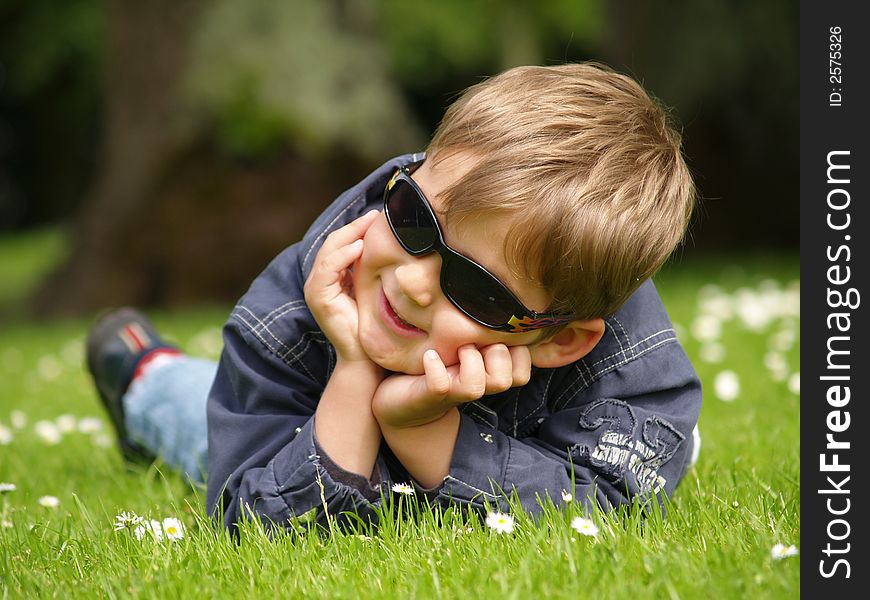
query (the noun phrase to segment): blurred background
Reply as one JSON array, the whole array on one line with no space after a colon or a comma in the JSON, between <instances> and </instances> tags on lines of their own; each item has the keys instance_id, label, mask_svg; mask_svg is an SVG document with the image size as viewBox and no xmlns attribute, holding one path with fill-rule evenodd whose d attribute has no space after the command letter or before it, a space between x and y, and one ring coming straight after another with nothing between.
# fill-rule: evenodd
<instances>
[{"instance_id":1,"label":"blurred background","mask_svg":"<svg viewBox=\"0 0 870 600\"><path fill-rule=\"evenodd\" d=\"M789 1L639 0L460 1L340 0L307 1L229 0L0 0L0 257L0 316L81 314L120 303L157 307L234 302L276 253L299 238L319 212L341 192L391 156L423 149L447 105L467 86L515 65L598 60L633 76L666 105L683 125L685 152L702 198L690 238L677 258L774 253L798 254L798 6Z\"/></svg>"}]
</instances>

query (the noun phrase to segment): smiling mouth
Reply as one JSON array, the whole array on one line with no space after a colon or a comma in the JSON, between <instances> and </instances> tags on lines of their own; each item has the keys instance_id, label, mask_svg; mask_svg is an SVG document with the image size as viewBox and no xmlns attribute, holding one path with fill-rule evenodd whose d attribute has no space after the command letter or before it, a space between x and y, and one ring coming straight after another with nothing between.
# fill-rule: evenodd
<instances>
[{"instance_id":1,"label":"smiling mouth","mask_svg":"<svg viewBox=\"0 0 870 600\"><path fill-rule=\"evenodd\" d=\"M383 319L393 331L400 335L417 335L425 333L423 330L413 325L402 318L395 310L387 298L382 288L381 293L381 310Z\"/></svg>"}]
</instances>

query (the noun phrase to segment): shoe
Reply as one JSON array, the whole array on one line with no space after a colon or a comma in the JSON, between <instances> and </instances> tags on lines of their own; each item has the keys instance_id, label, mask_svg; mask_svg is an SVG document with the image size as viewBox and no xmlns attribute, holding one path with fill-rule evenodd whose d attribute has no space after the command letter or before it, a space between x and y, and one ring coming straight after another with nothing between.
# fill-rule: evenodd
<instances>
[{"instance_id":1,"label":"shoe","mask_svg":"<svg viewBox=\"0 0 870 600\"><path fill-rule=\"evenodd\" d=\"M122 308L107 312L100 316L89 332L86 344L87 366L92 376L100 398L111 418L116 431L118 442L125 459L132 462L153 462L155 455L130 439L125 424L122 399L133 377L140 360L153 351L160 349L178 351L175 347L162 340L147 317L132 308Z\"/></svg>"}]
</instances>

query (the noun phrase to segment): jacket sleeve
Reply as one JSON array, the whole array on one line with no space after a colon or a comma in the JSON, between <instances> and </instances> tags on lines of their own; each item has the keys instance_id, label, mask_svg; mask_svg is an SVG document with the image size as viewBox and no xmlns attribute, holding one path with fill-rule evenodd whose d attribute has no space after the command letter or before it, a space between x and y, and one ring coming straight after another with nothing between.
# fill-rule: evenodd
<instances>
[{"instance_id":1,"label":"jacket sleeve","mask_svg":"<svg viewBox=\"0 0 870 600\"><path fill-rule=\"evenodd\" d=\"M332 475L336 472L324 465L330 461L318 453L312 418L324 386L299 361L298 368L292 368L276 354L260 352L256 345L262 343L255 331L232 321L224 329L225 346L208 402L209 449L208 505L213 514L222 515L225 525L231 526L244 517L253 517L285 527L306 526L313 522L325 524L327 514L337 517L346 512L354 512L365 519L373 508L370 495Z\"/></svg>"},{"instance_id":2,"label":"jacket sleeve","mask_svg":"<svg viewBox=\"0 0 870 600\"><path fill-rule=\"evenodd\" d=\"M254 517L286 527L327 522L326 517L353 511L365 520L374 508L370 500L379 497L379 490L356 485L327 458L317 446L313 426L314 414L335 361L334 350L308 310L302 294L303 275L300 268L300 245L293 245L273 260L235 307L223 329L224 347L207 403L208 441L207 507L229 527L244 517ZM375 469L382 474L381 463Z\"/></svg>"},{"instance_id":3,"label":"jacket sleeve","mask_svg":"<svg viewBox=\"0 0 870 600\"><path fill-rule=\"evenodd\" d=\"M558 506L564 492L571 493L575 501L600 504L605 510L653 494L671 494L687 469L693 441L692 430L697 421L701 402L700 382L675 337L663 339L663 344L651 347L642 360L634 360L607 371L605 381L591 382L594 372L582 362L552 373L542 392L541 410L532 417L533 432L519 439L496 429L478 410L464 411L450 469L437 495L439 502L468 504L482 509L486 503L506 509L506 497L515 494L524 509L536 514L547 496Z\"/></svg>"}]
</instances>

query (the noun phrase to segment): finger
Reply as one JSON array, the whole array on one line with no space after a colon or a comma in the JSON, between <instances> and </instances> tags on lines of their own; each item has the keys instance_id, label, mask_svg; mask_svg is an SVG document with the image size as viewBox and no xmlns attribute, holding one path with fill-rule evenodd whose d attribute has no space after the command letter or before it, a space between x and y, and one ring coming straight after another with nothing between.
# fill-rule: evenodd
<instances>
[{"instance_id":1,"label":"finger","mask_svg":"<svg viewBox=\"0 0 870 600\"><path fill-rule=\"evenodd\" d=\"M428 349L423 356L423 365L427 388L430 394L437 397L443 397L447 395L450 390L450 377L446 367L435 349Z\"/></svg>"},{"instance_id":2,"label":"finger","mask_svg":"<svg viewBox=\"0 0 870 600\"><path fill-rule=\"evenodd\" d=\"M318 261L317 259L319 270L325 274L329 273L329 279L333 279L338 280L343 272L347 269L361 256L364 246L364 241L360 238L351 243L337 248L327 253Z\"/></svg>"},{"instance_id":3,"label":"finger","mask_svg":"<svg viewBox=\"0 0 870 600\"><path fill-rule=\"evenodd\" d=\"M340 247L350 244L356 240L362 238L379 213L377 210L371 210L362 216L329 234L323 244L321 249L325 249L329 252L334 249Z\"/></svg>"},{"instance_id":4,"label":"finger","mask_svg":"<svg viewBox=\"0 0 870 600\"><path fill-rule=\"evenodd\" d=\"M503 344L494 344L484 348L480 351L484 361L486 376L486 394L490 394L502 392L510 388L513 382L512 361L512 356L508 348Z\"/></svg>"},{"instance_id":5,"label":"finger","mask_svg":"<svg viewBox=\"0 0 870 600\"><path fill-rule=\"evenodd\" d=\"M315 265L305 285L311 291L318 290L326 296L332 296L341 292L344 272L362 255L364 244L363 239L359 239L350 244L331 251L322 247L315 260Z\"/></svg>"},{"instance_id":6,"label":"finger","mask_svg":"<svg viewBox=\"0 0 870 600\"><path fill-rule=\"evenodd\" d=\"M479 350L474 345L470 344L460 348L458 354L460 363L458 381L455 381L451 394L461 400L469 401L478 399L486 393L486 372L483 358Z\"/></svg>"},{"instance_id":7,"label":"finger","mask_svg":"<svg viewBox=\"0 0 870 600\"><path fill-rule=\"evenodd\" d=\"M522 345L520 346L513 346L509 348L512 364L512 387L523 386L529 382L531 375L531 357L530 352L527 346Z\"/></svg>"}]
</instances>

